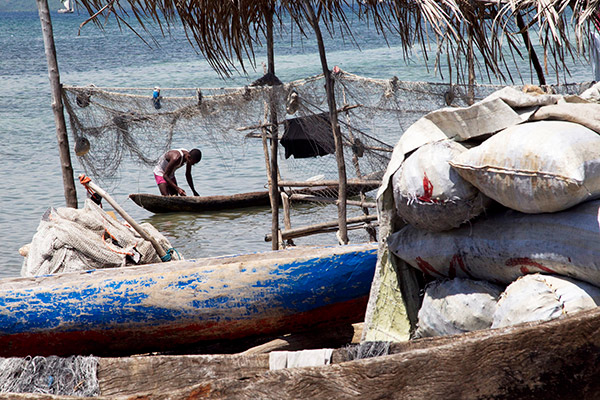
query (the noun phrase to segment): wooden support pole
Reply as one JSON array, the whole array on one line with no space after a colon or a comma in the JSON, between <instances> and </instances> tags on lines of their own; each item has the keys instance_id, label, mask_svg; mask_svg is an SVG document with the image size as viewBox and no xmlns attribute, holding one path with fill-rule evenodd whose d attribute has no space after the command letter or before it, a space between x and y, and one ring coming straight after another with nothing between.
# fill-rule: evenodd
<instances>
[{"instance_id":1,"label":"wooden support pole","mask_svg":"<svg viewBox=\"0 0 600 400\"><path fill-rule=\"evenodd\" d=\"M74 177L70 154L69 145L62 98L62 90L61 86L52 25L47 0L36 0L43 37L52 97L52 108L54 115L59 154L63 179L64 193L67 207L77 208L77 195L75 187Z\"/></svg>"},{"instance_id":2,"label":"wooden support pole","mask_svg":"<svg viewBox=\"0 0 600 400\"><path fill-rule=\"evenodd\" d=\"M284 215L284 226L286 230L290 230L291 229L290 208L290 199L288 195L284 192L281 192L282 203Z\"/></svg>"},{"instance_id":3,"label":"wooden support pole","mask_svg":"<svg viewBox=\"0 0 600 400\"><path fill-rule=\"evenodd\" d=\"M269 188L270 192L272 217L272 234L274 238L278 237L277 233L279 230L279 209L278 182L278 162L277 158L278 136L277 110L275 104L274 87L271 87L269 99L270 116L269 120L271 133L270 175L270 184ZM267 45L268 73L275 77L274 54L273 27L273 13L274 4L272 1L270 12L266 15L267 35ZM274 239L272 245L273 250L279 249L279 239Z\"/></svg>"},{"instance_id":4,"label":"wooden support pole","mask_svg":"<svg viewBox=\"0 0 600 400\"><path fill-rule=\"evenodd\" d=\"M521 13L517 11L516 18L517 25L520 31L522 36L529 55L530 62L531 62L536 72L538 79L540 86L546 85L546 82L543 70L540 64L539 60L535 51L532 44L523 20Z\"/></svg>"},{"instance_id":5,"label":"wooden support pole","mask_svg":"<svg viewBox=\"0 0 600 400\"><path fill-rule=\"evenodd\" d=\"M473 27L469 24L468 31L468 51L467 55L469 80L468 85L468 92L467 101L468 105L474 104L475 98L474 90L475 80L474 57L474 32Z\"/></svg>"},{"instance_id":6,"label":"wooden support pole","mask_svg":"<svg viewBox=\"0 0 600 400\"><path fill-rule=\"evenodd\" d=\"M324 44L318 20L312 7L308 0L304 0L304 6L310 23L315 33L317 41L323 72L325 79L330 121L335 144L337 166L338 166L339 187L338 194L339 198L338 209L338 223L339 229L338 234L338 238L341 244L347 244L348 240L346 220L346 178L346 171L343 152L343 146L341 134L338 122L334 88L334 81L327 64Z\"/></svg>"}]
</instances>

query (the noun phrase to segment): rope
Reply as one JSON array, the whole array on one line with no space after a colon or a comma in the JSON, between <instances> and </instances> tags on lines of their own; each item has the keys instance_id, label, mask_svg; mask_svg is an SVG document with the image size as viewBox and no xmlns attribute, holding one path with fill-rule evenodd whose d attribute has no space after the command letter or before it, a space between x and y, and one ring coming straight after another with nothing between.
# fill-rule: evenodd
<instances>
[{"instance_id":1,"label":"rope","mask_svg":"<svg viewBox=\"0 0 600 400\"><path fill-rule=\"evenodd\" d=\"M177 259L181 259L181 257L178 252L175 248L170 248L166 250L166 254L165 255L161 257L161 261L166 262L171 261L173 253L176 253L177 255Z\"/></svg>"}]
</instances>

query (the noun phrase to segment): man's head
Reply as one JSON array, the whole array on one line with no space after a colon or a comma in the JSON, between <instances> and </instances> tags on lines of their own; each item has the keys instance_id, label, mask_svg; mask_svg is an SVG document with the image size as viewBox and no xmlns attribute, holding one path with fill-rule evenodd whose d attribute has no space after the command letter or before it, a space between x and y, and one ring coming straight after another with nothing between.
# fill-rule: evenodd
<instances>
[{"instance_id":1,"label":"man's head","mask_svg":"<svg viewBox=\"0 0 600 400\"><path fill-rule=\"evenodd\" d=\"M195 148L189 151L189 161L188 161L190 164L191 165L198 163L201 159L202 158L202 154L200 150Z\"/></svg>"}]
</instances>

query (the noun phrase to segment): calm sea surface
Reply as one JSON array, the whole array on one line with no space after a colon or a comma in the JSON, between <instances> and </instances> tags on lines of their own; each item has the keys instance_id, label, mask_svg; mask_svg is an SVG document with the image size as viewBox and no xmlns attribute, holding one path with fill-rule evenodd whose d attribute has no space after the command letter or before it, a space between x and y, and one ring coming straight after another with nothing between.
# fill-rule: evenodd
<instances>
[{"instance_id":1,"label":"calm sea surface","mask_svg":"<svg viewBox=\"0 0 600 400\"><path fill-rule=\"evenodd\" d=\"M19 276L22 260L17 249L31 241L43 213L50 207L61 207L65 205L45 54L38 13L0 13L0 139L4 173L0 181L0 236L3 245L0 254L0 277ZM83 14L62 15L53 11L51 15L61 78L63 84L134 87L235 87L246 84L262 76L261 62L267 61L263 53L257 53L258 71L250 69L247 76L238 75L228 80L221 79L189 45L181 28L174 28L168 37L154 35L161 46L148 47L128 30L120 31L112 20L103 32L91 24L84 27L78 36L79 25L86 19ZM110 186L105 188L137 222L150 222L168 237L175 248L187 258L269 250L272 244L264 242L264 235L270 232L271 220L269 209L260 209L202 214L172 214L154 215L138 207L126 197L133 192L158 193L150 168L126 161ZM391 39L388 44L371 28L354 21L354 26L362 32L355 37L361 49L340 37L326 38L329 64L358 75L386 79L396 75L400 80L427 81L441 81L417 59L408 64L403 60L400 46ZM204 159L193 171L197 190L203 195L229 194L263 189L266 182L261 144L258 140L256 147L246 149L234 167L210 149L204 149ZM290 81L321 73L321 68L314 40L276 38L275 64L278 77L283 81ZM585 61L573 64L568 82L588 81L592 79L591 69ZM86 191L77 183L78 199L81 207L86 197ZM84 172L72 153L75 177ZM173 145L191 148L196 144L178 142L176 137ZM180 182L186 182L181 170L178 174Z\"/></svg>"}]
</instances>

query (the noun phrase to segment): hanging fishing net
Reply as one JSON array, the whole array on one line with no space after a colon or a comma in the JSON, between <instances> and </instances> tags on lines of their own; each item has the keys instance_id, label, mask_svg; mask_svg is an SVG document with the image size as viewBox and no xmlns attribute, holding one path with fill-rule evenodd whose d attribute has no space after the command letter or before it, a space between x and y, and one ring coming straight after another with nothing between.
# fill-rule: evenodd
<instances>
[{"instance_id":1,"label":"hanging fishing net","mask_svg":"<svg viewBox=\"0 0 600 400\"><path fill-rule=\"evenodd\" d=\"M268 123L270 116L276 115L277 136L280 140L278 163L279 181L338 181L338 167L329 119L329 111L323 75L271 86L261 86L260 80L246 87L230 88L105 88L93 86L63 88L65 106L70 118L71 131L82 155L78 157L87 174L99 181L118 174L122 160L128 158L152 168L160 156L170 148L174 140L214 147L225 161L237 162L234 149L253 146L268 146L272 125ZM339 112L338 119L342 137L345 168L348 180L378 181L387 165L394 145L405 130L426 113L448 106L466 106L487 96L502 87L495 85L477 85L473 87L436 83L399 81L395 76L391 79L369 79L336 69L333 74L336 106ZM305 222L319 222L324 218L335 219L335 204L330 201L338 197L336 188L325 187L317 196L329 201L314 199L308 211L304 202L292 202L292 212L303 214ZM579 93L583 89L575 84L544 88L562 94ZM365 203L374 193L375 186L360 186L352 195L364 194L359 200ZM348 208L348 217L364 214L360 207ZM314 212L315 201L325 209L324 213ZM280 83L276 78L269 83Z\"/></svg>"}]
</instances>

